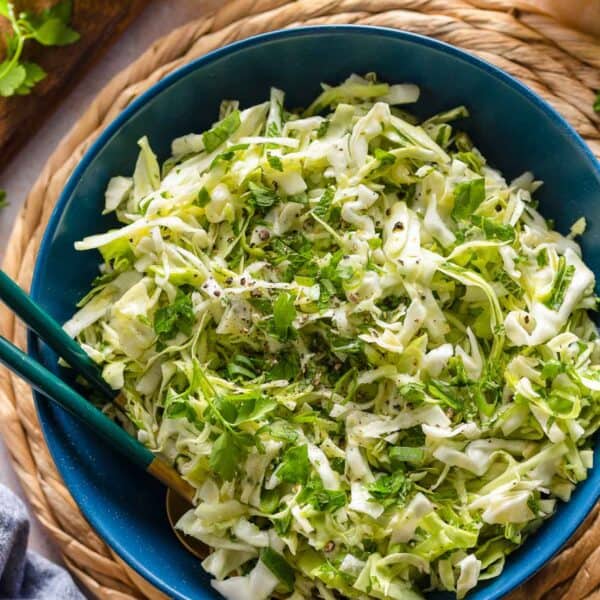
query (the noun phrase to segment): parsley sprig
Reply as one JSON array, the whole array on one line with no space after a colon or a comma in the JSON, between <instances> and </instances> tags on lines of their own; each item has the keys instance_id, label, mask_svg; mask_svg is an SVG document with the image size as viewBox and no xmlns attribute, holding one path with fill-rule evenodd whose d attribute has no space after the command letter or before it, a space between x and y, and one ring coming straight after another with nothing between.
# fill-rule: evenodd
<instances>
[{"instance_id":1,"label":"parsley sprig","mask_svg":"<svg viewBox=\"0 0 600 600\"><path fill-rule=\"evenodd\" d=\"M179 289L173 303L160 308L156 312L154 323L154 329L159 338L159 341L163 343L171 339L180 331L189 336L192 332L192 328L196 319L191 298L191 294L187 294Z\"/></svg>"},{"instance_id":2,"label":"parsley sprig","mask_svg":"<svg viewBox=\"0 0 600 600\"><path fill-rule=\"evenodd\" d=\"M255 446L261 453L265 451L258 436L238 428L241 424L259 420L275 409L277 405L275 401L260 394L251 394L232 396L219 394L205 374L198 360L194 358L192 379L188 392L193 393L200 391L208 405L210 420L221 431L214 442L209 459L210 468L225 481L233 479L242 467L250 449ZM170 412L168 416L175 417L184 416L194 423L197 419L195 411L188 406L180 407L178 402L176 413Z\"/></svg>"},{"instance_id":3,"label":"parsley sprig","mask_svg":"<svg viewBox=\"0 0 600 600\"><path fill-rule=\"evenodd\" d=\"M16 14L14 4L6 0L0 0L0 14L8 19L12 28L11 32L5 35L6 47L6 59L0 63L0 95L5 97L29 94L35 85L45 78L47 74L37 63L22 60L22 56L26 43L30 40L34 40L45 46L61 46L71 44L79 40L79 34L68 25L71 17L72 7L72 0L63 0L54 6L37 14L25 11Z\"/></svg>"}]
</instances>

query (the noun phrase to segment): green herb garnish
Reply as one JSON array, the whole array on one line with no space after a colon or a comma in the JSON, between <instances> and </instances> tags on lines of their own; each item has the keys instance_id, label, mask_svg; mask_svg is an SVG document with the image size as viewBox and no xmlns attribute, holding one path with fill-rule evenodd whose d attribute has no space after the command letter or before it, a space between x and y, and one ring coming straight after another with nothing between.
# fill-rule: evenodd
<instances>
[{"instance_id":1,"label":"green herb garnish","mask_svg":"<svg viewBox=\"0 0 600 600\"><path fill-rule=\"evenodd\" d=\"M72 5L71 0L63 0L54 6L37 13L25 11L17 13L14 4L6 0L0 0L0 14L8 19L12 29L5 37L6 45L6 58L0 64L0 95L7 97L17 95L26 95L30 93L34 86L45 78L47 74L37 63L22 60L23 51L29 40L33 40L44 46L60 46L72 44L79 40L79 34L68 25L71 19Z\"/></svg>"}]
</instances>

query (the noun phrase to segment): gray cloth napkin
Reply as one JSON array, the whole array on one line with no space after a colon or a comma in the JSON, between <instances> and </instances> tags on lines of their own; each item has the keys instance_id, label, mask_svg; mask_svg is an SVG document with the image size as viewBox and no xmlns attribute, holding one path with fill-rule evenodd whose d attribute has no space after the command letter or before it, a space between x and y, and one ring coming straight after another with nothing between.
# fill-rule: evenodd
<instances>
[{"instance_id":1,"label":"gray cloth napkin","mask_svg":"<svg viewBox=\"0 0 600 600\"><path fill-rule=\"evenodd\" d=\"M4 486L0 484L0 600L85 600L68 573L63 569L33 552L27 552L29 525L28 516L24 505L20 499Z\"/></svg>"}]
</instances>

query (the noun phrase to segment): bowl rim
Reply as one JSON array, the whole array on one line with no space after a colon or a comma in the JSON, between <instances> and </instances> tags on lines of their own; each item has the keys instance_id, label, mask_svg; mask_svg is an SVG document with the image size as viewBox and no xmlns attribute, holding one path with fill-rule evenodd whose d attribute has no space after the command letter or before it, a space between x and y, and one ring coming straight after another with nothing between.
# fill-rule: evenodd
<instances>
[{"instance_id":1,"label":"bowl rim","mask_svg":"<svg viewBox=\"0 0 600 600\"><path fill-rule=\"evenodd\" d=\"M498 67L462 49L428 36L388 27L344 24L332 25L303 26L287 29L279 29L251 36L216 49L192 60L161 79L136 98L110 122L86 151L70 175L53 209L45 229L36 258L30 292L33 299L39 302L41 291L41 277L52 242L52 238L67 202L75 190L81 177L100 151L127 121L132 116L143 106L166 89L200 67L228 55L272 40L319 35L339 34L348 31L362 34L398 38L417 45L423 45L448 54L486 72L498 81L506 84L538 108L559 125L563 132L578 146L595 170L600 174L600 162L582 138L562 115L529 87ZM501 581L502 573L496 580L497 584L485 600L500 598L529 579L546 563L561 550L600 498L600 486L589 497L579 499L577 515L563 527L559 536L555 537L556 543L545 547L513 573L505 574L505 580ZM111 533L86 505L76 504L102 540L132 568L158 589L174 597L185 598L141 563L126 549L112 539ZM47 434L48 424L41 417L39 402L41 394L33 389L37 414L46 443L54 461L54 445ZM28 330L27 337L28 353L41 363L36 334ZM60 467L54 463L70 493L70 488Z\"/></svg>"}]
</instances>

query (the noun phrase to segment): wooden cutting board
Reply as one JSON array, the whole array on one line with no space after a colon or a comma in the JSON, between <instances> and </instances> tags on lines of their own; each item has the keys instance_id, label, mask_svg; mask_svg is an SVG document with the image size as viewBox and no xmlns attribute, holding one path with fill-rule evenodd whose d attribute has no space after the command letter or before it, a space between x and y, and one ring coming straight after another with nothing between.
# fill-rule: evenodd
<instances>
[{"instance_id":1,"label":"wooden cutting board","mask_svg":"<svg viewBox=\"0 0 600 600\"><path fill-rule=\"evenodd\" d=\"M81 35L80 40L71 45L59 47L44 47L31 40L26 47L25 57L41 65L48 74L46 78L35 86L30 95L5 98L0 97L0 171L7 166L21 144L31 136L67 92L71 86L133 20L150 0L73 0L73 12L70 25ZM56 3L50 0L22 0L15 3L19 9L35 11ZM11 26L1 17L0 30L9 30ZM4 55L4 44L0 41L0 55Z\"/></svg>"}]
</instances>

